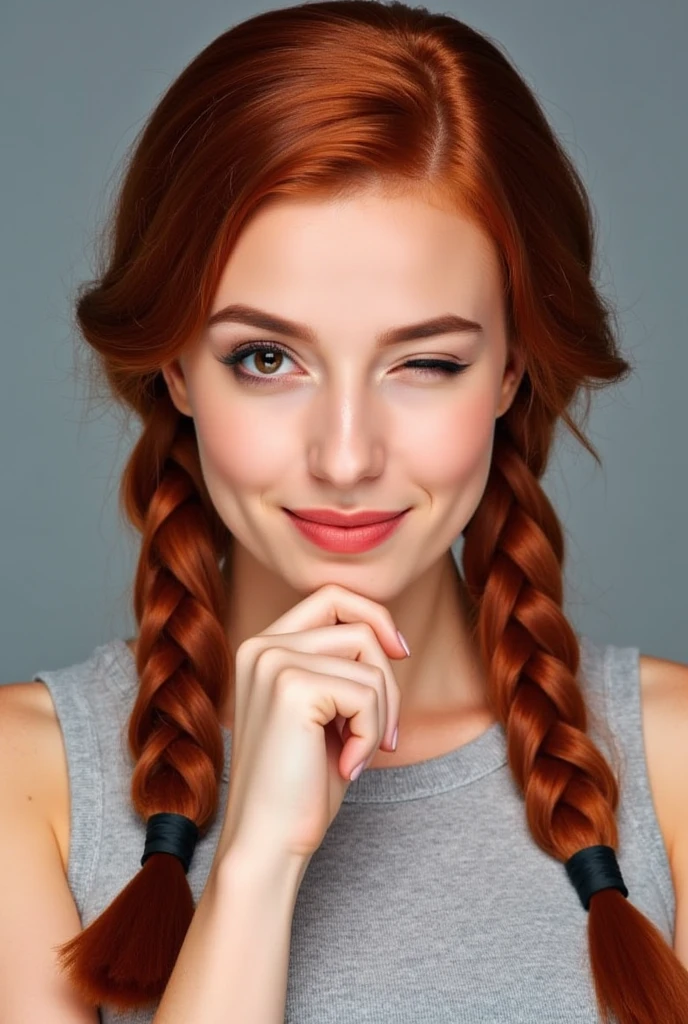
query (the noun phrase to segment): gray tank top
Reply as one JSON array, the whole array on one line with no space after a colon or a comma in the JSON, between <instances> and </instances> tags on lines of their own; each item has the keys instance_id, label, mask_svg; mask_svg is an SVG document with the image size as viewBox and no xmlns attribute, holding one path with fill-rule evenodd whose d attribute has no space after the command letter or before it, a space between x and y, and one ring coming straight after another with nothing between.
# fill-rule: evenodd
<instances>
[{"instance_id":1,"label":"gray tank top","mask_svg":"<svg viewBox=\"0 0 688 1024\"><path fill-rule=\"evenodd\" d=\"M350 787L338 814L309 865L298 894L292 927L285 1021L289 1024L419 1024L591 1024L598 1021L587 950L587 915L561 864L540 850L528 832L522 799L507 767L504 729L496 722L478 737L449 753L410 766L367 770ZM139 871L146 826L133 811L128 797L132 764L124 734L137 689L135 661L123 639L98 646L83 663L33 675L48 686L60 721L67 756L71 796L68 882L85 928ZM591 734L621 777L619 864L632 902L656 924L670 944L673 940L675 897L667 853L653 805L644 751L639 684L639 649L597 646L582 635L580 678L592 716ZM224 728L226 759L217 818L209 832L197 845L187 877L196 902L201 899L227 804L232 735ZM101 1007L102 1024L148 1024L155 1008L120 1013Z\"/></svg>"}]
</instances>

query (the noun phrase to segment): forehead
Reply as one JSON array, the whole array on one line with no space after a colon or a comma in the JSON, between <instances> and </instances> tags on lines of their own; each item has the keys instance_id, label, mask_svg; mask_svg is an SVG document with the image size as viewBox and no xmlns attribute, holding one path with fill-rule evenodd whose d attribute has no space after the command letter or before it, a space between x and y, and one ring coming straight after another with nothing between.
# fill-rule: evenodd
<instances>
[{"instance_id":1,"label":"forehead","mask_svg":"<svg viewBox=\"0 0 688 1024\"><path fill-rule=\"evenodd\" d=\"M287 317L317 316L318 308L337 314L379 310L386 324L402 322L405 309L410 319L452 310L469 318L480 319L477 314L494 305L503 291L496 249L490 238L472 221L456 210L417 197L370 194L343 199L273 200L259 210L244 227L227 262L214 299L212 312L234 301L280 309Z\"/></svg>"}]
</instances>

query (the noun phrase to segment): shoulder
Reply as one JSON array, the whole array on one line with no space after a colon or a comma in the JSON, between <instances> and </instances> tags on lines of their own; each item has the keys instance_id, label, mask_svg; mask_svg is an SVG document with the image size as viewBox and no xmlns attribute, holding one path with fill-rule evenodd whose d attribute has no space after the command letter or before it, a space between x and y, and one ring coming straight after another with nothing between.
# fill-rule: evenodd
<instances>
[{"instance_id":1,"label":"shoulder","mask_svg":"<svg viewBox=\"0 0 688 1024\"><path fill-rule=\"evenodd\" d=\"M58 965L54 951L81 932L81 921L51 825L56 809L54 802L59 786L52 769L61 767L59 723L52 711L50 694L41 682L32 681L24 683L0 684L0 819L6 827L0 846L0 878L5 886L1 893L0 938L2 965L0 972L0 1002L5 1009L1 1020L26 1020L91 1022L101 1019L93 1008L79 999ZM66 786L66 775L60 782Z\"/></svg>"},{"instance_id":2,"label":"shoulder","mask_svg":"<svg viewBox=\"0 0 688 1024\"><path fill-rule=\"evenodd\" d=\"M645 655L640 655L640 683L645 749L651 786L667 848L670 855L680 837L680 833L688 831L688 814L686 796L688 773L688 665Z\"/></svg>"},{"instance_id":3,"label":"shoulder","mask_svg":"<svg viewBox=\"0 0 688 1024\"><path fill-rule=\"evenodd\" d=\"M70 786L67 754L61 725L49 688L43 681L31 681L0 684L0 778L5 792L13 805L19 800L49 827L59 851L65 876L68 872L70 840ZM84 663L69 668L93 671L95 651ZM127 645L135 657L135 640L127 640Z\"/></svg>"},{"instance_id":4,"label":"shoulder","mask_svg":"<svg viewBox=\"0 0 688 1024\"><path fill-rule=\"evenodd\" d=\"M664 839L673 877L677 903L675 950L688 967L688 671L688 665L640 654L640 683L644 740L649 780L658 820Z\"/></svg>"},{"instance_id":5,"label":"shoulder","mask_svg":"<svg viewBox=\"0 0 688 1024\"><path fill-rule=\"evenodd\" d=\"M65 874L67 869L69 814L69 788L67 767L61 729L48 688L40 681L0 684L0 773L6 793L10 788L12 798L43 819L52 830L61 855Z\"/></svg>"}]
</instances>

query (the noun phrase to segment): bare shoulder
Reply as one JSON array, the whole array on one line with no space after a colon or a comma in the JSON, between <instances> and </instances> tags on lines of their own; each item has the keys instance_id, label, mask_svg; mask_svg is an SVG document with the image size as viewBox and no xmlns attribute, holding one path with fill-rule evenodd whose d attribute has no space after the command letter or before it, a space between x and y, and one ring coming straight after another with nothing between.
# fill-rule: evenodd
<instances>
[{"instance_id":1,"label":"bare shoulder","mask_svg":"<svg viewBox=\"0 0 688 1024\"><path fill-rule=\"evenodd\" d=\"M57 844L66 878L69 847L69 787L68 772L61 729L48 688L41 681L0 684L0 760L3 768L4 786L9 780L13 785L15 798L50 826Z\"/></svg>"},{"instance_id":2,"label":"bare shoulder","mask_svg":"<svg viewBox=\"0 0 688 1024\"><path fill-rule=\"evenodd\" d=\"M62 751L61 731L47 687L42 682L0 684L0 820L10 823L0 844L0 948L3 954L0 975L0 1003L3 1021L69 1021L75 1024L94 1024L99 1018L96 1010L81 999L58 964L57 950L82 930L79 914L65 873L52 822L60 815L64 816L67 784Z\"/></svg>"},{"instance_id":3,"label":"bare shoulder","mask_svg":"<svg viewBox=\"0 0 688 1024\"><path fill-rule=\"evenodd\" d=\"M640 683L646 760L654 804L669 858L677 901L675 950L688 968L688 665L646 655L640 655Z\"/></svg>"}]
</instances>

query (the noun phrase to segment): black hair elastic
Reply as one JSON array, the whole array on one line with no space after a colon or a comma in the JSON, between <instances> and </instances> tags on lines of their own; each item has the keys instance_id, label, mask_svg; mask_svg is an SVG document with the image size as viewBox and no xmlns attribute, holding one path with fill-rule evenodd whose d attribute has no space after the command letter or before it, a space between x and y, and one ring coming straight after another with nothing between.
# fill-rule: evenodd
<instances>
[{"instance_id":1,"label":"black hair elastic","mask_svg":"<svg viewBox=\"0 0 688 1024\"><path fill-rule=\"evenodd\" d=\"M566 870L585 910L589 910L590 898L598 891L611 888L618 889L624 897L628 897L628 890L624 884L614 849L606 845L593 845L576 852L565 864Z\"/></svg>"},{"instance_id":2,"label":"black hair elastic","mask_svg":"<svg viewBox=\"0 0 688 1024\"><path fill-rule=\"evenodd\" d=\"M152 815L147 822L144 852L140 862L142 867L148 858L155 853L168 853L178 857L187 873L199 834L199 830L195 822L186 816L170 812L161 812Z\"/></svg>"}]
</instances>

